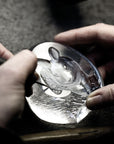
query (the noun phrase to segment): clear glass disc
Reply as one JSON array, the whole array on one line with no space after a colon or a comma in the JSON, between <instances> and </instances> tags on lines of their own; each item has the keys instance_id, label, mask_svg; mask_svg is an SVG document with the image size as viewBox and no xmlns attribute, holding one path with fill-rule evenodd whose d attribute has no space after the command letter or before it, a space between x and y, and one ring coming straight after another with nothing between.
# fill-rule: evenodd
<instances>
[{"instance_id":1,"label":"clear glass disc","mask_svg":"<svg viewBox=\"0 0 114 144\"><path fill-rule=\"evenodd\" d=\"M33 87L33 94L29 97L26 98L30 107L35 114L41 119L47 122L59 124L68 124L77 123L79 122L87 116L89 112L90 112L85 105L86 99L89 93L103 86L103 82L101 77L98 71L95 67L87 58L77 51L70 47L65 46L61 44L53 42L46 42L36 46L33 50L33 51L36 55L38 59L38 63L37 65L36 72L38 73L39 77L38 83L34 84Z\"/></svg>"}]
</instances>

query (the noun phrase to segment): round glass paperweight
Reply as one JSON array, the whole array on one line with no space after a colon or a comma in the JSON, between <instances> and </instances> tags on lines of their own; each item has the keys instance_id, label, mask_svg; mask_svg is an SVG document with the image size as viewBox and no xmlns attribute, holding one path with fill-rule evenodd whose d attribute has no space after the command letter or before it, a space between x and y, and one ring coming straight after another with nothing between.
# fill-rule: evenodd
<instances>
[{"instance_id":1,"label":"round glass paperweight","mask_svg":"<svg viewBox=\"0 0 114 144\"><path fill-rule=\"evenodd\" d=\"M94 65L83 55L79 52L72 48L58 43L52 42L46 42L38 45L33 49L33 54L34 52L38 59L37 65L36 72L39 76L39 78L37 82L33 85L33 93L30 97L26 97L28 103L33 112L41 119L44 121L57 124L69 124L78 123L82 120L89 114L90 110L85 106L87 96L93 91L103 86L103 82L101 77L98 71Z\"/></svg>"}]
</instances>

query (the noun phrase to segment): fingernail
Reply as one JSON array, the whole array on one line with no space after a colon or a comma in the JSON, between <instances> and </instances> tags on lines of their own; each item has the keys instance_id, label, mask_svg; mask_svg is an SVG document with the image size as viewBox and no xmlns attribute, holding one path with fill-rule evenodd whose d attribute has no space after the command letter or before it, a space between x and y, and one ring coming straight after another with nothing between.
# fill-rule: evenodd
<instances>
[{"instance_id":1,"label":"fingernail","mask_svg":"<svg viewBox=\"0 0 114 144\"><path fill-rule=\"evenodd\" d=\"M87 107L90 109L97 109L101 107L102 103L102 96L101 95L97 95L92 97L90 96L88 96L86 103Z\"/></svg>"}]
</instances>

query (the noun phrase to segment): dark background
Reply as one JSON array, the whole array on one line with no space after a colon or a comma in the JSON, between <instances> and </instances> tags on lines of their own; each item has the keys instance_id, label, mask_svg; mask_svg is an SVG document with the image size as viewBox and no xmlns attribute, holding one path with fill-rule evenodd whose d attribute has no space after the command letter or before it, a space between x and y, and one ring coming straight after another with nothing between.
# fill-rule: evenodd
<instances>
[{"instance_id":1,"label":"dark background","mask_svg":"<svg viewBox=\"0 0 114 144\"><path fill-rule=\"evenodd\" d=\"M112 0L86 0L82 2L78 2L77 0L27 0L0 0L0 42L6 47L14 53L18 52L23 49L25 48L29 49L33 46L39 43L46 41L53 41L53 39L54 35L60 32L70 29L84 26L103 22L106 23L110 24L114 24L114 1Z\"/></svg>"},{"instance_id":2,"label":"dark background","mask_svg":"<svg viewBox=\"0 0 114 144\"><path fill-rule=\"evenodd\" d=\"M4 46L15 54L16 53L26 48L30 49L36 45L36 44L41 43L47 41L53 41L53 37L58 33L67 30L94 24L101 23L114 24L114 0L86 0L82 2L75 0L19 0L0 0L0 41ZM21 119L14 121L11 126L16 133L23 134L35 132L39 132L51 130L58 129L58 127L47 124L39 120L31 111L26 103L25 109ZM79 127L108 126L114 126L114 108L110 107L100 111L94 112L84 121L75 127Z\"/></svg>"}]
</instances>

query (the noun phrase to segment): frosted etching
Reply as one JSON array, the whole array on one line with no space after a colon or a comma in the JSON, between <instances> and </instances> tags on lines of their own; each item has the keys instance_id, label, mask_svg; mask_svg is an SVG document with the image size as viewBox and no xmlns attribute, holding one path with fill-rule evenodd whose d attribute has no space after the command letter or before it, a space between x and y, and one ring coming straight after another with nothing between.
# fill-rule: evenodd
<instances>
[{"instance_id":1,"label":"frosted etching","mask_svg":"<svg viewBox=\"0 0 114 144\"><path fill-rule=\"evenodd\" d=\"M33 49L33 51L36 55L38 59L38 62L36 70L39 76L39 78L37 82L38 83L33 86L33 95L27 98L27 100L30 106L33 111L39 118L43 120L51 123L62 124L75 124L79 122L87 116L90 111L91 110L88 110L85 104L86 103L86 99L89 93L102 86L102 82L99 74L97 70L91 62L85 57L82 54L75 50L70 47L65 46L58 43L52 42L46 42L41 44L40 44Z\"/></svg>"},{"instance_id":2,"label":"frosted etching","mask_svg":"<svg viewBox=\"0 0 114 144\"><path fill-rule=\"evenodd\" d=\"M92 84L94 85L94 83L91 83L92 78L93 79L95 80L95 76L94 74L89 76L89 75L84 72L77 62L72 59L68 57L61 56L58 50L53 47L50 47L49 50L49 54L51 58L51 60L50 61L41 59L38 60L40 64L41 66L42 64L42 68L40 72L41 77L47 86L49 88L56 94L61 94L62 90L68 90L72 92L78 94L82 94L84 91L84 95L86 90L87 93L90 93L91 92Z\"/></svg>"}]
</instances>

